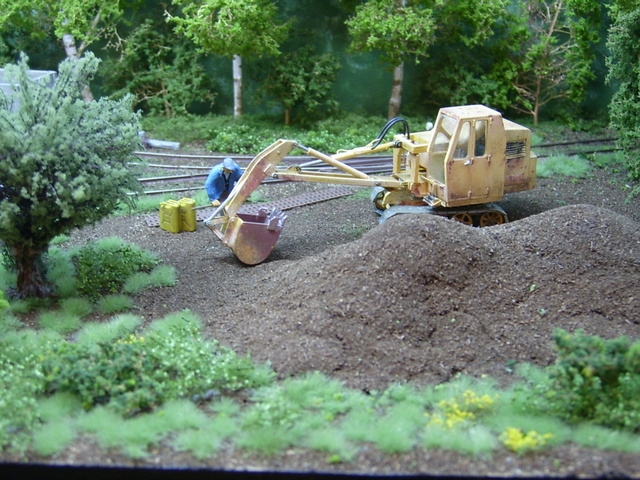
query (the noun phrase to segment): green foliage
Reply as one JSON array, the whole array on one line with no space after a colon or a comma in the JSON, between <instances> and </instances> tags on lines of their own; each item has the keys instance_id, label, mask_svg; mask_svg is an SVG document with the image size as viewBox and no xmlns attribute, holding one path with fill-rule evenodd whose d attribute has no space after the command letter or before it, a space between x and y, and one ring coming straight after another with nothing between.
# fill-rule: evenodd
<instances>
[{"instance_id":1,"label":"green foliage","mask_svg":"<svg viewBox=\"0 0 640 480\"><path fill-rule=\"evenodd\" d=\"M202 393L212 389L233 390L257 386L270 379L270 374L254 367L249 358L238 358L233 351L219 347L217 343L203 340L200 335L199 321L191 312L187 311L171 315L153 325L144 335L130 335L115 341L93 343L62 343L47 354L42 363L42 369L46 382L46 390L51 393L64 391L76 394L81 398L84 408L90 409L98 405L108 405L117 411L129 415L150 410L171 399L183 398Z\"/></svg>"},{"instance_id":2,"label":"green foliage","mask_svg":"<svg viewBox=\"0 0 640 480\"><path fill-rule=\"evenodd\" d=\"M611 125L617 132L618 138L618 145L623 149L627 166L631 179L640 180L640 61L638 57L637 46L640 41L640 8L634 3L627 4L621 0L612 3L611 9L612 23L608 35L607 46L611 54L607 59L608 70L607 83L618 86L609 106Z\"/></svg>"},{"instance_id":3,"label":"green foliage","mask_svg":"<svg viewBox=\"0 0 640 480\"><path fill-rule=\"evenodd\" d=\"M0 4L0 33L8 31L17 32L34 39L40 39L49 35L53 32L56 38L60 39L65 34L74 35L80 53L87 46L101 38L109 40L115 33L115 27L123 13L121 2L103 2L99 0L62 0L55 3L45 0L2 0Z\"/></svg>"},{"instance_id":4,"label":"green foliage","mask_svg":"<svg viewBox=\"0 0 640 480\"><path fill-rule=\"evenodd\" d=\"M88 345L92 344L113 342L119 339L125 338L132 334L141 325L142 320L139 316L131 314L122 314L114 317L108 322L93 322L85 324L76 336L76 342L80 344L84 344Z\"/></svg>"},{"instance_id":5,"label":"green foliage","mask_svg":"<svg viewBox=\"0 0 640 480\"><path fill-rule=\"evenodd\" d=\"M122 288L122 292L130 294L136 294L150 287L157 286L174 286L176 282L176 272L175 267L168 265L159 265L150 272L138 272L128 277Z\"/></svg>"},{"instance_id":6,"label":"green foliage","mask_svg":"<svg viewBox=\"0 0 640 480\"><path fill-rule=\"evenodd\" d=\"M1 289L0 292L0 315L2 315L3 310L7 309L10 305L8 301L6 300L4 296L4 293Z\"/></svg>"},{"instance_id":7,"label":"green foliage","mask_svg":"<svg viewBox=\"0 0 640 480\"><path fill-rule=\"evenodd\" d=\"M47 311L41 312L38 316L38 325L44 329L49 329L62 334L70 333L78 329L81 324L81 320L79 316L73 314L69 314L59 310Z\"/></svg>"},{"instance_id":8,"label":"green foliage","mask_svg":"<svg viewBox=\"0 0 640 480\"><path fill-rule=\"evenodd\" d=\"M559 175L577 178L584 178L588 175L592 168L591 163L583 157L574 155L570 156L564 155L558 155L539 160L537 166L537 176L542 178L555 176Z\"/></svg>"},{"instance_id":9,"label":"green foliage","mask_svg":"<svg viewBox=\"0 0 640 480\"><path fill-rule=\"evenodd\" d=\"M185 114L193 103L207 103L212 106L215 96L212 92L213 87L211 79L206 74L200 62L200 56L194 53L195 46L187 39L167 31L166 22L157 22L147 19L133 30L125 42L121 57L106 61L102 69L105 75L106 86L113 92L112 97L118 98L130 93L136 96L134 107L141 108L146 114L156 114L172 117L178 114Z\"/></svg>"},{"instance_id":10,"label":"green foliage","mask_svg":"<svg viewBox=\"0 0 640 480\"><path fill-rule=\"evenodd\" d=\"M370 0L356 8L355 15L346 22L352 39L351 50L364 52L375 51L380 51L385 62L393 66L399 65L409 56L427 56L429 48L433 43L435 39L436 24L432 10L420 7L416 2L410 1L403 7L399 2L380 0Z\"/></svg>"},{"instance_id":11,"label":"green foliage","mask_svg":"<svg viewBox=\"0 0 640 480\"><path fill-rule=\"evenodd\" d=\"M130 310L133 306L133 300L129 296L122 294L116 294L112 295L107 295L97 300L96 307L98 311L104 314L110 314Z\"/></svg>"},{"instance_id":12,"label":"green foliage","mask_svg":"<svg viewBox=\"0 0 640 480\"><path fill-rule=\"evenodd\" d=\"M558 352L558 357L555 364L548 368L548 381L540 383L536 393L539 399L533 401L543 410L547 410L570 422L589 420L602 425L634 432L640 431L640 401L636 395L640 386L640 342L632 343L628 337L622 337L606 340L596 336L587 336L580 329L573 334L558 328L554 333L554 339Z\"/></svg>"},{"instance_id":13,"label":"green foliage","mask_svg":"<svg viewBox=\"0 0 640 480\"><path fill-rule=\"evenodd\" d=\"M44 258L44 262L46 267L47 277L49 284L53 285L55 291L58 297L63 298L69 298L76 295L76 272L71 257L68 252L56 246L50 246Z\"/></svg>"},{"instance_id":14,"label":"green foliage","mask_svg":"<svg viewBox=\"0 0 640 480\"><path fill-rule=\"evenodd\" d=\"M119 203L133 203L128 193L139 189L139 184L127 167L138 144L138 115L131 112L130 98L116 102L104 99L87 103L78 98L82 87L88 84L97 68L98 59L89 54L77 62L65 61L59 65L59 76L53 88L32 80L28 76L27 60L24 56L18 65L8 65L6 71L10 81L18 85L17 93L9 98L0 92L0 176L0 239L5 243L14 259L19 276L18 293L22 296L44 297L50 294L42 272L42 256L50 243L56 236L97 221L110 214Z\"/></svg>"},{"instance_id":15,"label":"green foliage","mask_svg":"<svg viewBox=\"0 0 640 480\"><path fill-rule=\"evenodd\" d=\"M182 6L182 16L168 15L168 20L174 23L176 34L180 36L184 35L199 45L204 52L220 54L229 57L234 55L247 56L278 55L279 45L287 37L289 25L276 23L277 7L273 2L266 0L202 0L196 1L172 0L172 4Z\"/></svg>"},{"instance_id":16,"label":"green foliage","mask_svg":"<svg viewBox=\"0 0 640 480\"><path fill-rule=\"evenodd\" d=\"M0 336L0 390L3 394L0 398L0 448L17 453L23 453L29 445L31 431L39 424L39 411L36 399L43 392L42 373L40 363L40 354L60 341L59 337L51 333L38 334L31 332L24 333L12 332Z\"/></svg>"},{"instance_id":17,"label":"green foliage","mask_svg":"<svg viewBox=\"0 0 640 480\"><path fill-rule=\"evenodd\" d=\"M594 78L592 66L594 55L593 45L597 44L599 39L598 33L601 21L600 2L593 0L572 0L561 2L532 0L521 4L519 18L526 22L523 41L513 44L512 57L518 73L513 76L513 84L517 94L514 105L517 110L531 115L536 125L538 121L541 109L552 101L556 102L560 99L569 99L576 103L583 99L588 82Z\"/></svg>"},{"instance_id":18,"label":"green foliage","mask_svg":"<svg viewBox=\"0 0 640 480\"><path fill-rule=\"evenodd\" d=\"M637 383L623 386L613 404L602 395L606 388L594 388L609 383L620 365L627 373L640 370L640 346L624 338L607 341L556 331L559 359L555 366L545 369L524 365L519 369L528 381L499 391L493 379L458 376L451 382L421 389L408 384L390 385L385 391L368 393L345 388L342 383L316 371L273 384L273 371L237 357L232 351L219 347L217 342L203 340L200 319L187 310L155 321L146 330L133 335L142 320L132 315L119 316L106 324L87 325L77 334L77 342L66 341L53 333L9 332L0 339L0 386L7 392L0 402L0 440L3 447L22 453L28 448L44 456L52 456L83 434L92 436L105 448L115 448L128 458L147 458L150 446L169 440L174 448L204 459L220 451L226 442L247 450L271 456L293 446L327 453L329 463L353 460L364 446L392 454L419 448L440 448L474 456L490 455L500 444L520 455L570 441L588 447L633 452L640 452L639 436L581 422L573 429L552 415L536 413L544 409L556 416L560 403L570 411L591 404L602 413L608 405L617 419L637 414ZM232 391L253 388L248 400L238 400ZM585 381L565 380L565 372L579 373ZM204 409L195 404L212 400Z\"/></svg>"},{"instance_id":19,"label":"green foliage","mask_svg":"<svg viewBox=\"0 0 640 480\"><path fill-rule=\"evenodd\" d=\"M367 117L354 114L345 114L337 118L330 118L317 121L305 128L293 126L283 128L274 126L275 124L259 117L244 116L240 119L220 118L211 124L211 138L207 144L207 150L217 152L244 154L255 154L263 150L279 138L285 138L297 140L302 144L320 151L333 153L343 149L366 145L376 138L386 121L383 117ZM418 128L423 128L422 122L414 121Z\"/></svg>"},{"instance_id":20,"label":"green foliage","mask_svg":"<svg viewBox=\"0 0 640 480\"><path fill-rule=\"evenodd\" d=\"M263 94L273 96L284 108L286 126L300 119L303 123L320 116L328 111L337 111L338 103L331 97L331 92L341 65L336 56L327 53L323 54L315 54L311 47L303 47L293 52L284 55L270 68L269 73L263 80L261 88Z\"/></svg>"},{"instance_id":21,"label":"green foliage","mask_svg":"<svg viewBox=\"0 0 640 480\"><path fill-rule=\"evenodd\" d=\"M154 255L132 244L128 244L116 237L102 239L95 243L88 244L81 248L73 257L76 268L77 278L77 289L79 294L94 299L100 295L107 294L119 293L129 276L138 272L148 272L159 263L159 259Z\"/></svg>"},{"instance_id":22,"label":"green foliage","mask_svg":"<svg viewBox=\"0 0 640 480\"><path fill-rule=\"evenodd\" d=\"M86 316L92 312L93 307L90 301L85 298L72 297L74 298L66 298L60 301L59 305L61 310L66 314L75 315L81 318Z\"/></svg>"},{"instance_id":23,"label":"green foliage","mask_svg":"<svg viewBox=\"0 0 640 480\"><path fill-rule=\"evenodd\" d=\"M17 331L24 326L23 322L13 315L5 312L0 312L0 335L4 335L5 333Z\"/></svg>"},{"instance_id":24,"label":"green foliage","mask_svg":"<svg viewBox=\"0 0 640 480\"><path fill-rule=\"evenodd\" d=\"M212 131L222 127L234 119L223 115L200 115L186 114L168 118L158 115L146 115L141 119L141 123L143 130L148 133L150 137L180 142L182 144L187 144L192 142L205 140L210 137Z\"/></svg>"},{"instance_id":25,"label":"green foliage","mask_svg":"<svg viewBox=\"0 0 640 480\"><path fill-rule=\"evenodd\" d=\"M32 433L32 447L35 452L43 456L51 456L64 450L77 436L77 431L74 425L65 420L52 421L40 426Z\"/></svg>"}]
</instances>

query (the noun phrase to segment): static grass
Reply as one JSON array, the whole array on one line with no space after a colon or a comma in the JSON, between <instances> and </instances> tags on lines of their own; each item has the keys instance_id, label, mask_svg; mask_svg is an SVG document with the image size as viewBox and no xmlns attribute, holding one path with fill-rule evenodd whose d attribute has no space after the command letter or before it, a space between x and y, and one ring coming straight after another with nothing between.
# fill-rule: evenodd
<instances>
[{"instance_id":1,"label":"static grass","mask_svg":"<svg viewBox=\"0 0 640 480\"><path fill-rule=\"evenodd\" d=\"M143 415L139 418L145 417L154 422L158 429L165 432L187 429L193 429L198 428L208 421L208 416L192 402L184 399L179 399L167 402L156 412Z\"/></svg>"},{"instance_id":2,"label":"static grass","mask_svg":"<svg viewBox=\"0 0 640 480\"><path fill-rule=\"evenodd\" d=\"M41 299L33 298L29 298L27 299L19 299L10 301L9 311L14 314L20 315L23 314L28 314L34 311L41 309L46 308L50 305L50 301Z\"/></svg>"},{"instance_id":3,"label":"static grass","mask_svg":"<svg viewBox=\"0 0 640 480\"><path fill-rule=\"evenodd\" d=\"M370 440L382 451L386 453L399 453L408 451L414 447L415 443L415 435L422 426L424 419L424 409L422 406L403 401L388 408L385 414L377 420L371 429Z\"/></svg>"},{"instance_id":4,"label":"static grass","mask_svg":"<svg viewBox=\"0 0 640 480\"><path fill-rule=\"evenodd\" d=\"M571 438L572 442L585 447L595 448L601 450L610 450L634 453L640 453L640 436L626 432L618 431L589 423L585 423L577 426L572 433Z\"/></svg>"},{"instance_id":5,"label":"static grass","mask_svg":"<svg viewBox=\"0 0 640 480\"><path fill-rule=\"evenodd\" d=\"M212 412L217 413L219 417L233 417L240 413L240 405L232 399L227 397L220 397L219 399L212 402L208 405L207 409Z\"/></svg>"},{"instance_id":6,"label":"static grass","mask_svg":"<svg viewBox=\"0 0 640 480\"><path fill-rule=\"evenodd\" d=\"M38 407L41 419L46 422L50 422L62 420L82 410L82 403L78 396L68 392L58 392L50 396L39 398L38 401Z\"/></svg>"},{"instance_id":7,"label":"static grass","mask_svg":"<svg viewBox=\"0 0 640 480\"><path fill-rule=\"evenodd\" d=\"M40 455L47 456L53 455L62 451L76 439L77 434L77 430L74 424L68 419L59 419L54 421L44 424L33 433L32 442L32 447L34 451Z\"/></svg>"},{"instance_id":8,"label":"static grass","mask_svg":"<svg viewBox=\"0 0 640 480\"><path fill-rule=\"evenodd\" d=\"M547 178L560 175L563 176L578 178L585 178L591 170L592 166L590 162L581 156L574 156L561 155L545 158L547 159L539 159L537 166L537 177Z\"/></svg>"},{"instance_id":9,"label":"static grass","mask_svg":"<svg viewBox=\"0 0 640 480\"><path fill-rule=\"evenodd\" d=\"M178 434L173 442L173 446L180 451L187 451L193 455L197 459L202 460L206 459L214 455L220 451L223 443L224 437L218 436L205 426L201 429L183 431Z\"/></svg>"},{"instance_id":10,"label":"static grass","mask_svg":"<svg viewBox=\"0 0 640 480\"><path fill-rule=\"evenodd\" d=\"M599 168L619 168L625 164L624 155L622 152L604 152L602 153L595 153L590 156L590 160L594 163L593 164Z\"/></svg>"},{"instance_id":11,"label":"static grass","mask_svg":"<svg viewBox=\"0 0 640 480\"><path fill-rule=\"evenodd\" d=\"M142 321L141 317L133 314L122 314L114 317L109 322L103 323L93 322L85 324L77 334L76 341L83 344L94 344L100 342L111 342L121 338L124 338L132 333L141 325Z\"/></svg>"},{"instance_id":12,"label":"static grass","mask_svg":"<svg viewBox=\"0 0 640 480\"><path fill-rule=\"evenodd\" d=\"M13 332L20 329L25 325L22 321L15 316L9 312L0 311L0 335L3 335L9 332Z\"/></svg>"},{"instance_id":13,"label":"static grass","mask_svg":"<svg viewBox=\"0 0 640 480\"><path fill-rule=\"evenodd\" d=\"M156 427L144 417L126 420L114 412L104 407L98 407L87 413L77 418L77 425L80 431L91 433L98 441L102 447L119 449L126 455L132 458L145 458L148 454L147 449L149 445L159 441L161 429Z\"/></svg>"},{"instance_id":14,"label":"static grass","mask_svg":"<svg viewBox=\"0 0 640 480\"><path fill-rule=\"evenodd\" d=\"M200 318L192 312L188 310L182 310L184 311L171 313L160 319L156 320L149 325L146 330L146 334L154 334L160 336L171 336L173 331L176 330L188 329L192 331L201 331L202 325Z\"/></svg>"},{"instance_id":15,"label":"static grass","mask_svg":"<svg viewBox=\"0 0 640 480\"><path fill-rule=\"evenodd\" d=\"M150 287L175 286L177 275L175 268L169 265L159 265L150 272L149 273L139 272L134 274L127 279L123 287L123 292L129 294L136 294Z\"/></svg>"},{"instance_id":16,"label":"static grass","mask_svg":"<svg viewBox=\"0 0 640 480\"><path fill-rule=\"evenodd\" d=\"M4 268L0 262L0 290L5 291L10 287L16 285L17 278L17 274L15 272L9 271ZM2 260L1 255L0 260Z\"/></svg>"},{"instance_id":17,"label":"static grass","mask_svg":"<svg viewBox=\"0 0 640 480\"><path fill-rule=\"evenodd\" d=\"M75 268L71 259L70 251L65 251L56 246L50 246L47 255L47 280L55 287L57 295L62 298L67 298L76 295L76 276Z\"/></svg>"},{"instance_id":18,"label":"static grass","mask_svg":"<svg viewBox=\"0 0 640 480\"><path fill-rule=\"evenodd\" d=\"M81 327L81 319L78 315L70 314L60 311L45 311L40 314L37 321L39 326L44 329L52 330L61 334L71 333Z\"/></svg>"},{"instance_id":19,"label":"static grass","mask_svg":"<svg viewBox=\"0 0 640 480\"><path fill-rule=\"evenodd\" d=\"M301 436L298 430L278 425L268 425L264 426L258 426L251 428L244 429L242 433L237 437L235 442L238 446L251 452L268 456L282 452L293 446L301 444Z\"/></svg>"},{"instance_id":20,"label":"static grass","mask_svg":"<svg viewBox=\"0 0 640 480\"><path fill-rule=\"evenodd\" d=\"M130 296L123 294L114 294L110 295L107 295L98 299L95 306L100 313L107 314L111 314L128 311L134 306L133 300Z\"/></svg>"},{"instance_id":21,"label":"static grass","mask_svg":"<svg viewBox=\"0 0 640 480\"><path fill-rule=\"evenodd\" d=\"M198 428L187 429L179 432L176 436L173 444L178 450L185 451L190 451L197 459L204 459L218 452L225 440L235 437L239 431L238 421L225 415L218 415L201 423Z\"/></svg>"},{"instance_id":22,"label":"static grass","mask_svg":"<svg viewBox=\"0 0 640 480\"><path fill-rule=\"evenodd\" d=\"M93 307L92 302L85 298L77 297L73 297L69 298L66 298L60 301L59 304L61 310L64 314L76 316L82 318L88 315L93 311Z\"/></svg>"},{"instance_id":23,"label":"static grass","mask_svg":"<svg viewBox=\"0 0 640 480\"><path fill-rule=\"evenodd\" d=\"M372 408L364 408L362 409L354 410L346 414L341 425L343 431L346 439L356 442L371 442L374 436L373 427L377 421L378 416Z\"/></svg>"},{"instance_id":24,"label":"static grass","mask_svg":"<svg viewBox=\"0 0 640 480\"><path fill-rule=\"evenodd\" d=\"M336 427L330 425L326 425L315 430L311 431L305 440L305 446L311 449L336 455L338 457L332 457L334 461L349 461L353 459L357 453L357 448L353 443L348 440L343 431Z\"/></svg>"},{"instance_id":25,"label":"static grass","mask_svg":"<svg viewBox=\"0 0 640 480\"><path fill-rule=\"evenodd\" d=\"M489 456L498 448L512 448L505 439L507 432L521 433L518 454L568 443L589 447L636 453L640 451L640 436L587 424L572 427L549 415L533 401L535 390L532 386L548 381L546 372L540 368L526 364L516 366L515 371L523 380L505 390L499 389L493 379L458 376L446 384L417 388L409 384L394 384L384 391L364 393L346 388L343 383L316 371L277 383L265 381L253 391L249 402L242 404L216 390L206 397L212 401L200 407L191 400L184 398L168 402L152 412L125 418L106 407L100 406L83 413L79 398L72 395L58 393L46 398L39 398L33 409L41 423L31 432L31 448L42 456L54 455L76 439L78 432L89 433L105 448L115 448L132 459L147 458L150 446L167 438L175 448L203 459L220 452L224 444L266 456L280 453L291 447L307 448L326 453L328 462L352 461L364 444L387 454L397 454L416 448L450 450L473 456ZM39 331L22 330L9 310L5 310L0 327L6 332L1 338L4 351L50 352L54 344L65 341L63 336L70 328L60 328L60 318L67 312L79 312L83 309L70 298L59 311L45 312L58 328ZM75 340L80 343L111 342L135 333L142 323L142 317L122 313L108 322L87 324L78 330ZM148 326L142 334L164 336L200 335L201 323L198 315L186 310L170 314ZM532 431L545 441L531 447L525 441Z\"/></svg>"},{"instance_id":26,"label":"static grass","mask_svg":"<svg viewBox=\"0 0 640 480\"><path fill-rule=\"evenodd\" d=\"M347 198L355 200L368 199L370 199L373 188L358 188L355 192L347 197Z\"/></svg>"},{"instance_id":27,"label":"static grass","mask_svg":"<svg viewBox=\"0 0 640 480\"><path fill-rule=\"evenodd\" d=\"M459 453L477 456L487 454L497 448L499 442L495 434L491 432L488 428L482 425L473 425L466 428L455 428L451 429L441 426L435 425L425 428L422 440L422 447L426 449L440 448L441 449L455 451Z\"/></svg>"},{"instance_id":28,"label":"static grass","mask_svg":"<svg viewBox=\"0 0 640 480\"><path fill-rule=\"evenodd\" d=\"M53 346L65 340L61 334L55 331L51 330L36 331L36 330L27 329L18 331L11 331L2 336L1 341L2 348L13 347L21 351L40 352L45 352L51 349Z\"/></svg>"}]
</instances>

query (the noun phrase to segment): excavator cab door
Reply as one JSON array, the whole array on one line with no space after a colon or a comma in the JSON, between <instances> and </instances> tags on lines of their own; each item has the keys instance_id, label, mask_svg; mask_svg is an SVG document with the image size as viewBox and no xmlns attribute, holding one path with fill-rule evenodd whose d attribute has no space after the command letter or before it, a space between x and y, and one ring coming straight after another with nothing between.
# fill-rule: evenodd
<instances>
[{"instance_id":1,"label":"excavator cab door","mask_svg":"<svg viewBox=\"0 0 640 480\"><path fill-rule=\"evenodd\" d=\"M455 107L440 113L433 142L429 154L428 172L434 186L434 193L448 206L461 206L498 201L503 197L505 162L504 153L506 146L503 121L501 115L483 106Z\"/></svg>"}]
</instances>

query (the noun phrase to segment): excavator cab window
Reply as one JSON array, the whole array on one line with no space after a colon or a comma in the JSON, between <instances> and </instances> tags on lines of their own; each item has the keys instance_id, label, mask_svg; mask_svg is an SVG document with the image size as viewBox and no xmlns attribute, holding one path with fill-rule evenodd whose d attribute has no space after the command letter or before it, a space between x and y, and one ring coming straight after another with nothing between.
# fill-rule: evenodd
<instances>
[{"instance_id":1,"label":"excavator cab window","mask_svg":"<svg viewBox=\"0 0 640 480\"><path fill-rule=\"evenodd\" d=\"M472 140L470 133L471 129L470 122L464 121L461 126L457 144L454 153L454 159L466 159L468 156L469 148L469 144Z\"/></svg>"},{"instance_id":2,"label":"excavator cab window","mask_svg":"<svg viewBox=\"0 0 640 480\"><path fill-rule=\"evenodd\" d=\"M477 157L484 156L486 152L486 140L487 128L488 124L487 120L479 120L475 122L475 156Z\"/></svg>"},{"instance_id":3,"label":"excavator cab window","mask_svg":"<svg viewBox=\"0 0 640 480\"><path fill-rule=\"evenodd\" d=\"M446 115L441 115L436 123L434 136L427 169L430 178L440 183L444 183L445 179L444 169L446 157L453 134L454 135L457 124L456 120Z\"/></svg>"}]
</instances>

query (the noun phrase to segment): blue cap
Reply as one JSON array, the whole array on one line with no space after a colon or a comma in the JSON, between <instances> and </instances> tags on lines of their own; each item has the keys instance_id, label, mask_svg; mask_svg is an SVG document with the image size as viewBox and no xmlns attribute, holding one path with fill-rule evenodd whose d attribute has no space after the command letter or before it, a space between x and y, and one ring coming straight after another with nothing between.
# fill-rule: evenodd
<instances>
[{"instance_id":1,"label":"blue cap","mask_svg":"<svg viewBox=\"0 0 640 480\"><path fill-rule=\"evenodd\" d=\"M223 160L223 165L222 163L223 168L230 170L233 170L236 164L235 163L232 158L228 157Z\"/></svg>"}]
</instances>

